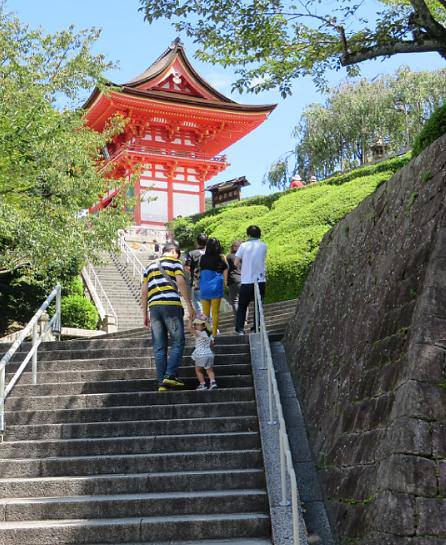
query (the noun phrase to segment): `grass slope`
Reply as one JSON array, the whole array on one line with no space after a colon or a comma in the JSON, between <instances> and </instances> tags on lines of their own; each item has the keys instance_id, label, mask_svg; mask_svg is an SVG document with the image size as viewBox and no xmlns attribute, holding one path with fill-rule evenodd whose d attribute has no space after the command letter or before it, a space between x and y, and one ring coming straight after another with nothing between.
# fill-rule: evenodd
<instances>
[{"instance_id":1,"label":"grass slope","mask_svg":"<svg viewBox=\"0 0 446 545\"><path fill-rule=\"evenodd\" d=\"M410 156L406 155L347 173L301 189L245 200L235 204L171 222L174 234L182 246L191 247L197 235L203 232L220 240L224 248L228 250L232 241L245 238L246 228L252 224L258 224L262 230L262 238L268 245L267 267L268 279L266 302L273 302L295 298L300 294L311 265L315 258L322 238L333 226L350 212L366 197L408 162Z\"/></svg>"}]
</instances>

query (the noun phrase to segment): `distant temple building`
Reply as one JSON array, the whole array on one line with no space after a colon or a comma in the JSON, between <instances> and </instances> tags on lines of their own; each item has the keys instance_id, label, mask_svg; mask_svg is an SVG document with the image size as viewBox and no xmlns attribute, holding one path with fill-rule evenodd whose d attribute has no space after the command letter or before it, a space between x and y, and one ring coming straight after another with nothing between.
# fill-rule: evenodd
<instances>
[{"instance_id":1,"label":"distant temple building","mask_svg":"<svg viewBox=\"0 0 446 545\"><path fill-rule=\"evenodd\" d=\"M218 92L195 71L186 56L182 43L177 39L145 72L123 85L111 84L107 92L95 89L84 106L88 125L98 131L102 131L107 121L116 114L120 114L129 120L123 133L119 134L103 153L107 161L114 163L113 173L116 177L131 176L137 164L142 166L141 175L134 185L134 194L137 200L134 212L135 226L163 230L166 222L176 217L194 214L205 210L205 183L228 166L226 156L219 154L261 124L276 105L243 105L235 102ZM102 197L90 212L108 205L119 188Z\"/></svg>"},{"instance_id":2,"label":"distant temple building","mask_svg":"<svg viewBox=\"0 0 446 545\"><path fill-rule=\"evenodd\" d=\"M212 198L212 207L214 208L222 204L233 201L240 200L241 196L241 188L250 185L245 176L242 176L206 187L206 191L211 192Z\"/></svg>"}]
</instances>

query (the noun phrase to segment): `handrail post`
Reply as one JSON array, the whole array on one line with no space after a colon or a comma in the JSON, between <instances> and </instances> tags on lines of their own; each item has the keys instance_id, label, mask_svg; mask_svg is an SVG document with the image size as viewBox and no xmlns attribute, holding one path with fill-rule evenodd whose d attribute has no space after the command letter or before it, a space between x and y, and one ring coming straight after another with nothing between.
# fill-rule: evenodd
<instances>
[{"instance_id":1,"label":"handrail post","mask_svg":"<svg viewBox=\"0 0 446 545\"><path fill-rule=\"evenodd\" d=\"M54 331L55 336L58 341L60 340L61 332L61 287L59 283L56 287L57 288L56 297L56 327Z\"/></svg>"},{"instance_id":2,"label":"handrail post","mask_svg":"<svg viewBox=\"0 0 446 545\"><path fill-rule=\"evenodd\" d=\"M286 472L285 447L284 440L285 442L282 426L280 426L279 431L280 456L280 462L281 484L282 495L281 502L281 506L286 506L290 504L287 500L287 495Z\"/></svg>"},{"instance_id":3,"label":"handrail post","mask_svg":"<svg viewBox=\"0 0 446 545\"><path fill-rule=\"evenodd\" d=\"M32 334L32 346L34 350L32 357L32 384L35 385L37 384L37 350L36 345L38 341L38 331L37 322L33 325Z\"/></svg>"},{"instance_id":4,"label":"handrail post","mask_svg":"<svg viewBox=\"0 0 446 545\"><path fill-rule=\"evenodd\" d=\"M5 429L5 365L3 365L0 370L0 434L3 434Z\"/></svg>"},{"instance_id":5,"label":"handrail post","mask_svg":"<svg viewBox=\"0 0 446 545\"><path fill-rule=\"evenodd\" d=\"M256 288L258 288L258 284L256 282L255 287L255 303L254 307L255 313L255 329L256 333L259 333L260 325L259 323L260 319L260 302L258 296L259 290Z\"/></svg>"},{"instance_id":6,"label":"handrail post","mask_svg":"<svg viewBox=\"0 0 446 545\"><path fill-rule=\"evenodd\" d=\"M270 367L268 365L268 373L267 371L268 379L268 384L269 406L269 424L272 425L276 424L276 422L274 419L273 397L273 389L271 371Z\"/></svg>"}]
</instances>

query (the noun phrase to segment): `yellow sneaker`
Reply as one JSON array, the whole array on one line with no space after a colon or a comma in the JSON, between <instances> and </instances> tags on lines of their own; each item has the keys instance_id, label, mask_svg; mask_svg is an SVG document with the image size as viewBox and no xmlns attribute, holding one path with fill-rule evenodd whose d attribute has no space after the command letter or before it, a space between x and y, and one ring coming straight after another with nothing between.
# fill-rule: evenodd
<instances>
[{"instance_id":1,"label":"yellow sneaker","mask_svg":"<svg viewBox=\"0 0 446 545\"><path fill-rule=\"evenodd\" d=\"M169 388L165 386L159 386L158 391L159 392L164 392L169 391Z\"/></svg>"},{"instance_id":2,"label":"yellow sneaker","mask_svg":"<svg viewBox=\"0 0 446 545\"><path fill-rule=\"evenodd\" d=\"M163 380L163 385L173 387L184 387L184 383L176 377L174 376L165 376Z\"/></svg>"}]
</instances>

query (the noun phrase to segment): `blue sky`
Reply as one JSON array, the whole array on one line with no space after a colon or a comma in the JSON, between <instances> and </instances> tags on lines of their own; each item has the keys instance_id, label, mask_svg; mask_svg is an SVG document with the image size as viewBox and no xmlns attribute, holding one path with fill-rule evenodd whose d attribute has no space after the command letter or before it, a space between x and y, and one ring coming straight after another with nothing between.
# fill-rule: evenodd
<instances>
[{"instance_id":1,"label":"blue sky","mask_svg":"<svg viewBox=\"0 0 446 545\"><path fill-rule=\"evenodd\" d=\"M60 30L72 24L79 28L96 27L103 29L97 48L110 60L117 61L120 67L107 75L113 82L123 82L140 73L160 55L177 35L167 21L159 21L149 27L138 10L139 0L8 0L6 9L17 13L21 20L33 27L40 26L49 32ZM211 183L245 175L252 184L242 194L247 196L271 192L268 186L262 184L262 179L270 164L283 153L293 148L292 131L303 109L310 103L324 101L324 96L318 93L310 78L296 80L291 97L283 100L277 92L265 92L258 95L231 93L231 82L235 79L232 72L219 66L204 64L192 58L196 47L188 40L183 38L188 55L199 73L220 91L240 103L278 103L278 106L265 123L226 151L231 166L223 173L213 179ZM367 62L362 65L362 75L371 78L381 74L394 72L400 65L409 65L414 71L445 67L444 61L437 54L415 54L395 57L381 61ZM341 71L330 75L330 84L334 85L345 78L345 72Z\"/></svg>"}]
</instances>

